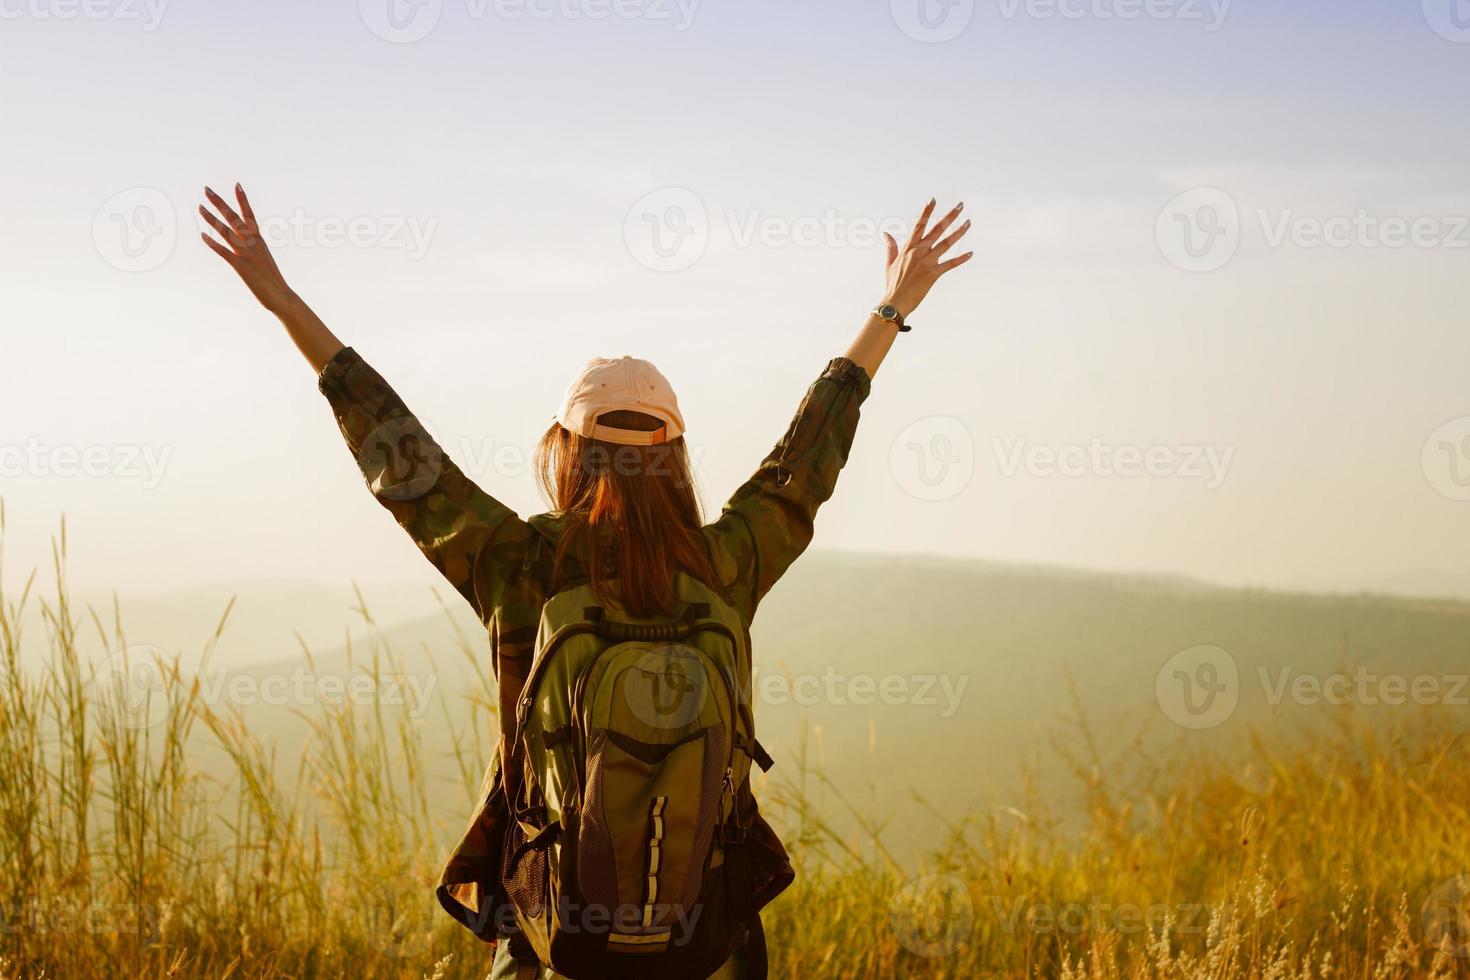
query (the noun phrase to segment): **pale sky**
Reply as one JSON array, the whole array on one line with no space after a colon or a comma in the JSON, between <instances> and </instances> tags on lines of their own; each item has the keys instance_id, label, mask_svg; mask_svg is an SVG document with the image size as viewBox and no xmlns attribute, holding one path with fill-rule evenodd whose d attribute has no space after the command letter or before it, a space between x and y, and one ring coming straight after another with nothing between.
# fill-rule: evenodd
<instances>
[{"instance_id":1,"label":"pale sky","mask_svg":"<svg viewBox=\"0 0 1470 980\"><path fill-rule=\"evenodd\" d=\"M49 539L65 513L78 585L140 591L259 579L427 583L433 575L367 493L304 363L225 266L199 243L192 213L202 187L243 181L281 241L277 257L291 282L400 392L469 473L525 516L543 507L522 460L551 417L565 384L588 356L631 354L654 360L678 389L711 510L746 476L785 428L805 386L847 343L883 290L878 225L907 222L930 195L968 203L978 257L937 289L878 376L836 497L820 517L817 548L938 554L1190 575L1225 583L1357 589L1417 570L1470 575L1470 235L1469 12L1461 1L1142 0L806 0L456 0L331 2L150 0L0 0L0 338L0 493L7 509L6 583L49 561Z\"/></svg>"}]
</instances>

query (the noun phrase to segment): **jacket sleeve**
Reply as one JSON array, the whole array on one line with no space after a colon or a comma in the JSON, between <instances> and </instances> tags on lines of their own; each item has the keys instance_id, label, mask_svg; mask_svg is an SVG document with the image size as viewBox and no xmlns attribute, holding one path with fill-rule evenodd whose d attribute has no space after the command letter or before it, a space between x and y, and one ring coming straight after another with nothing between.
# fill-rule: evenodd
<instances>
[{"instance_id":1,"label":"jacket sleeve","mask_svg":"<svg viewBox=\"0 0 1470 980\"><path fill-rule=\"evenodd\" d=\"M725 587L750 621L761 599L811 542L817 509L830 498L853 441L862 403L870 391L870 378L862 368L846 358L834 358L808 390L788 430L752 476L727 502L719 519L706 529L716 566Z\"/></svg>"},{"instance_id":2,"label":"jacket sleeve","mask_svg":"<svg viewBox=\"0 0 1470 980\"><path fill-rule=\"evenodd\" d=\"M530 528L507 507L480 489L451 461L384 379L351 348L345 348L325 366L317 385L330 404L344 438L376 499L387 509L436 568L475 609L482 622L488 622L504 596L509 579L520 569L530 539Z\"/></svg>"}]
</instances>

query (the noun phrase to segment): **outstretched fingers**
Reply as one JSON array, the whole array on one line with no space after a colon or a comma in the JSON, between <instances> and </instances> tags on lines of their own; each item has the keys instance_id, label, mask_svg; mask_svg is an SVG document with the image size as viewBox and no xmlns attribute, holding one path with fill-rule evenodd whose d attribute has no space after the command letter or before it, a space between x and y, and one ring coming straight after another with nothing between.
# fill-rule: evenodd
<instances>
[{"instance_id":1,"label":"outstretched fingers","mask_svg":"<svg viewBox=\"0 0 1470 980\"><path fill-rule=\"evenodd\" d=\"M963 224L947 237L937 243L931 252L935 258L941 257L961 239L969 230L972 224L971 220L966 220Z\"/></svg>"},{"instance_id":2,"label":"outstretched fingers","mask_svg":"<svg viewBox=\"0 0 1470 980\"><path fill-rule=\"evenodd\" d=\"M937 205L937 198L932 198L918 218L909 238L907 245L910 249L922 241L926 234L927 225Z\"/></svg>"},{"instance_id":3,"label":"outstretched fingers","mask_svg":"<svg viewBox=\"0 0 1470 980\"><path fill-rule=\"evenodd\" d=\"M208 246L217 254L233 266L237 259L236 253L220 243L212 237L207 232L201 232L200 236L204 243Z\"/></svg>"},{"instance_id":4,"label":"outstretched fingers","mask_svg":"<svg viewBox=\"0 0 1470 980\"><path fill-rule=\"evenodd\" d=\"M256 218L246 193L241 183L237 182L235 186L235 190L238 202L240 206L241 212L245 220L251 228L256 227Z\"/></svg>"},{"instance_id":5,"label":"outstretched fingers","mask_svg":"<svg viewBox=\"0 0 1470 980\"><path fill-rule=\"evenodd\" d=\"M201 217L218 236L227 251L219 254L229 254L235 257L243 257L250 248L260 243L257 221L252 207L242 185L236 182L235 193L239 208L239 212L224 198L207 185L204 190L208 205L200 205L198 210ZM203 237L212 244L217 244L206 231Z\"/></svg>"},{"instance_id":6,"label":"outstretched fingers","mask_svg":"<svg viewBox=\"0 0 1470 980\"><path fill-rule=\"evenodd\" d=\"M245 229L245 223L225 199L207 186L205 190L206 197L237 235L243 236Z\"/></svg>"},{"instance_id":7,"label":"outstretched fingers","mask_svg":"<svg viewBox=\"0 0 1470 980\"><path fill-rule=\"evenodd\" d=\"M225 242L238 248L242 244L238 232L221 220L202 205L198 209L200 215L221 237Z\"/></svg>"},{"instance_id":8,"label":"outstretched fingers","mask_svg":"<svg viewBox=\"0 0 1470 980\"><path fill-rule=\"evenodd\" d=\"M210 187L204 189L206 201L197 209L202 220L201 239L216 255L225 260L266 308L279 313L287 308L294 296L281 273L259 228L254 211L242 185L236 182L234 195L239 211Z\"/></svg>"},{"instance_id":9,"label":"outstretched fingers","mask_svg":"<svg viewBox=\"0 0 1470 980\"><path fill-rule=\"evenodd\" d=\"M931 229L919 243L923 246L932 246L951 226L963 211L964 205L962 201L945 215L943 219Z\"/></svg>"},{"instance_id":10,"label":"outstretched fingers","mask_svg":"<svg viewBox=\"0 0 1470 980\"><path fill-rule=\"evenodd\" d=\"M953 259L940 263L937 268L941 275L951 270L967 263L976 254L972 251L963 254Z\"/></svg>"}]
</instances>

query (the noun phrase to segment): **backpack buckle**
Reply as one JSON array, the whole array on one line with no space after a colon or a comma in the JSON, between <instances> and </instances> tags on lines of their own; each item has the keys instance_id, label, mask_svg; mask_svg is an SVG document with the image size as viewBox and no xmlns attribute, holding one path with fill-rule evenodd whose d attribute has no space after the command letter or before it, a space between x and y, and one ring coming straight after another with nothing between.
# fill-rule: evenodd
<instances>
[{"instance_id":1,"label":"backpack buckle","mask_svg":"<svg viewBox=\"0 0 1470 980\"><path fill-rule=\"evenodd\" d=\"M739 824L737 813L733 812L724 822L719 825L718 832L719 841L722 848L732 845L743 845L748 837L748 828Z\"/></svg>"}]
</instances>

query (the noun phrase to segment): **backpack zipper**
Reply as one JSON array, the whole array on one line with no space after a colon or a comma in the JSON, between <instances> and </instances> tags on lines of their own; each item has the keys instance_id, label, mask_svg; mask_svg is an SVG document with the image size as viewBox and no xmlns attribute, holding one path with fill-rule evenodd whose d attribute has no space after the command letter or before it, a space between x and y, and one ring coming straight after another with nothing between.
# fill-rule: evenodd
<instances>
[{"instance_id":1,"label":"backpack zipper","mask_svg":"<svg viewBox=\"0 0 1470 980\"><path fill-rule=\"evenodd\" d=\"M585 633L595 633L595 627L587 623L572 623L559 629L552 634L522 688L522 697L518 707L516 737L519 740L537 689L551 658L567 638Z\"/></svg>"}]
</instances>

